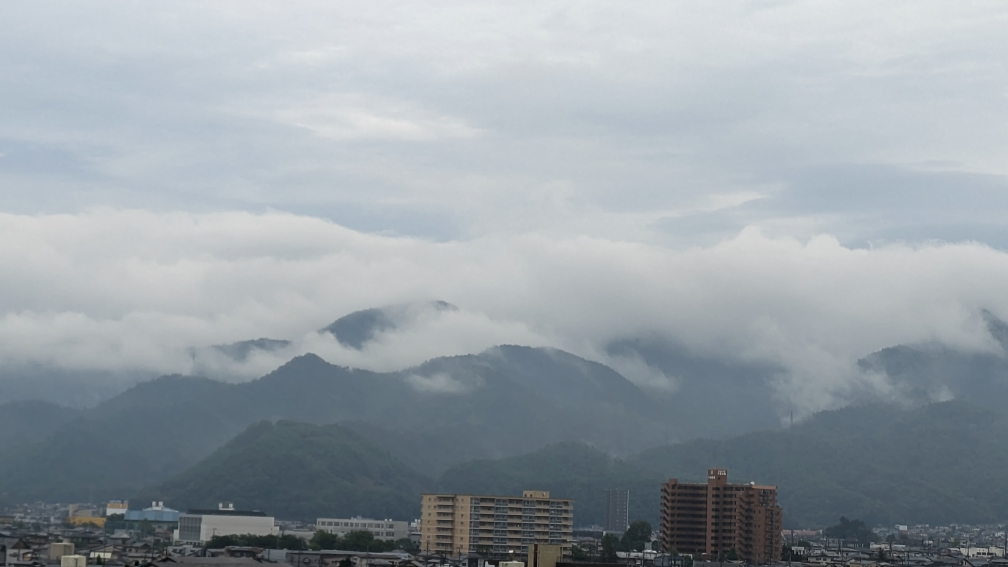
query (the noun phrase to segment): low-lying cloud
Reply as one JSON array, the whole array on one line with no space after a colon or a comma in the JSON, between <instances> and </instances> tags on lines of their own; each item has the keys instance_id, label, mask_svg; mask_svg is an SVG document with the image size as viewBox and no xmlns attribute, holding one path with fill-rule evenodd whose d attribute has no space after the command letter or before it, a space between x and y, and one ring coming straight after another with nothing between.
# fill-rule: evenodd
<instances>
[{"instance_id":1,"label":"low-lying cloud","mask_svg":"<svg viewBox=\"0 0 1008 567\"><path fill-rule=\"evenodd\" d=\"M0 362L4 367L32 363L70 369L206 374L229 379L249 379L266 373L298 353L313 352L334 363L386 371L402 369L436 356L472 353L503 343L556 347L615 366L643 385L673 391L676 381L638 360L610 358L604 347L615 338L659 335L695 353L729 360L770 362L786 370L779 378L781 394L799 407L818 410L864 387L886 393L886 377L860 373L855 360L884 346L935 341L963 350L992 352L999 348L988 334L980 311L986 309L1001 317L1008 315L1008 254L977 243L892 244L869 249L849 249L827 234L805 240L768 236L753 226L713 246L681 248L587 237L559 238L528 234L439 243L412 238L363 234L317 218L281 213L155 213L138 210L97 209L74 215L0 215ZM414 318L409 325L376 336L360 350L341 345L331 334L316 332L338 317L358 309L433 299L446 299L460 308ZM206 350L208 346L261 337L292 340L291 345L272 352L254 352L241 363ZM452 381L428 376L413 386L450 391Z\"/></svg>"}]
</instances>

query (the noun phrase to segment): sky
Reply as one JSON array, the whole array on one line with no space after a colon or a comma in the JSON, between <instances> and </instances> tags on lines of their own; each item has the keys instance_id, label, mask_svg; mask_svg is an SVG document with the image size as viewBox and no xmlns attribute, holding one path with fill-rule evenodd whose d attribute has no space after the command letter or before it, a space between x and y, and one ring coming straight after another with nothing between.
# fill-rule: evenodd
<instances>
[{"instance_id":1,"label":"sky","mask_svg":"<svg viewBox=\"0 0 1008 567\"><path fill-rule=\"evenodd\" d=\"M37 364L92 371L205 372L252 379L283 361L255 359L242 368L194 368L190 349L254 337L296 338L296 352L318 352L332 362L379 369L401 368L438 355L475 352L501 342L557 347L616 366L637 382L674 388L675 380L635 361L610 359L604 345L623 336L659 335L704 355L779 363L786 390L808 408L828 407L858 383L886 390L885 378L858 373L856 359L885 346L935 341L974 351L993 349L979 311L1008 318L1008 103L1008 7L1002 2L861 1L585 2L145 2L32 0L0 3L0 368ZM313 331L356 309L434 299L450 301L459 311L421 319L361 352L345 349Z\"/></svg>"}]
</instances>

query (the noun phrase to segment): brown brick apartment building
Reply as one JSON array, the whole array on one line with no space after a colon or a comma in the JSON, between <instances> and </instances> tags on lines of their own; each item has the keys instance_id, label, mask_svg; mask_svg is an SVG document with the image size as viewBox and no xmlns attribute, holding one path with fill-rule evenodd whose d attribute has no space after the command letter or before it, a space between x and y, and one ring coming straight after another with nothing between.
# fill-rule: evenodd
<instances>
[{"instance_id":1,"label":"brown brick apartment building","mask_svg":"<svg viewBox=\"0 0 1008 567\"><path fill-rule=\"evenodd\" d=\"M674 549L683 554L690 554L714 560L734 547L739 557L751 563L767 563L780 559L782 543L782 511L776 501L777 487L752 484L728 484L727 470L723 469L708 469L707 483L681 483L676 479L671 479L662 485L661 543L666 551Z\"/></svg>"}]
</instances>

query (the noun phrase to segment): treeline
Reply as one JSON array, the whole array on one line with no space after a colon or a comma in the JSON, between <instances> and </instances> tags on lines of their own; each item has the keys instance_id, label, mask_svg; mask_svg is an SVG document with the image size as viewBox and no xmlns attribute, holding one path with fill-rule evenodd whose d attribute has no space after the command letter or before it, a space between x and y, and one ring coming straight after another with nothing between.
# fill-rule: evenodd
<instances>
[{"instance_id":1,"label":"treeline","mask_svg":"<svg viewBox=\"0 0 1008 567\"><path fill-rule=\"evenodd\" d=\"M653 529L649 522L642 520L632 522L622 537L610 533L603 536L598 548L583 548L575 545L572 549L572 560L579 562L589 562L600 561L606 563L618 563L617 551L643 551L647 543L651 541Z\"/></svg>"},{"instance_id":2,"label":"treeline","mask_svg":"<svg viewBox=\"0 0 1008 567\"><path fill-rule=\"evenodd\" d=\"M307 550L309 546L305 540L297 536L288 534L282 535L262 535L245 534L241 535L228 535L214 536L205 544L205 548L216 549L227 547L254 547L268 549Z\"/></svg>"},{"instance_id":3,"label":"treeline","mask_svg":"<svg viewBox=\"0 0 1008 567\"><path fill-rule=\"evenodd\" d=\"M418 550L418 545L406 537L396 541L376 539L370 531L351 531L344 536L321 531L317 531L310 540L306 541L300 537L288 534L282 535L255 535L251 534L214 536L206 543L205 548L244 547L254 547L266 549L282 549L294 551L321 550L325 549L330 550L373 552L386 552L398 549L409 551Z\"/></svg>"},{"instance_id":4,"label":"treeline","mask_svg":"<svg viewBox=\"0 0 1008 567\"><path fill-rule=\"evenodd\" d=\"M341 537L338 535L323 531L317 531L308 543L311 550L334 549L349 551L380 552L387 552L399 549L410 551L419 550L418 545L408 538L403 538L395 541L378 539L369 531L363 530L359 531L352 531Z\"/></svg>"}]
</instances>

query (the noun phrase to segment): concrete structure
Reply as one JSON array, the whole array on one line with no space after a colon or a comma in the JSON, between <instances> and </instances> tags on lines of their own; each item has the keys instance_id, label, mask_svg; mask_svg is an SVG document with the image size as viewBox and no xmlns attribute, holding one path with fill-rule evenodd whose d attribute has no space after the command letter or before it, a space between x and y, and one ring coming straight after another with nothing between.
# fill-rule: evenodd
<instances>
[{"instance_id":1,"label":"concrete structure","mask_svg":"<svg viewBox=\"0 0 1008 567\"><path fill-rule=\"evenodd\" d=\"M87 567L87 558L82 555L65 555L60 558L60 567Z\"/></svg>"},{"instance_id":2,"label":"concrete structure","mask_svg":"<svg viewBox=\"0 0 1008 567\"><path fill-rule=\"evenodd\" d=\"M1004 548L995 546L982 546L976 547L968 546L957 548L960 555L969 558L985 558L1004 557ZM887 549L889 548L883 545L883 549Z\"/></svg>"},{"instance_id":3,"label":"concrete structure","mask_svg":"<svg viewBox=\"0 0 1008 567\"><path fill-rule=\"evenodd\" d=\"M421 550L426 553L442 553L456 556L467 553L480 553L503 557L516 554L526 555L531 544L554 544L562 546L562 555L569 555L572 541L573 500L550 498L549 492L528 490L520 497L451 494L426 494L422 495Z\"/></svg>"},{"instance_id":4,"label":"concrete structure","mask_svg":"<svg viewBox=\"0 0 1008 567\"><path fill-rule=\"evenodd\" d=\"M173 523L178 522L180 514L178 511L164 506L164 502L152 502L151 506L142 510L129 510L124 514L124 519L128 521L141 521L146 520L152 522Z\"/></svg>"},{"instance_id":5,"label":"concrete structure","mask_svg":"<svg viewBox=\"0 0 1008 567\"><path fill-rule=\"evenodd\" d=\"M229 503L223 503L215 510L191 510L179 516L179 524L174 536L174 543L201 545L209 541L214 536L251 534L256 535L277 535L279 531L273 518L260 511L249 511L237 510Z\"/></svg>"},{"instance_id":6,"label":"concrete structure","mask_svg":"<svg viewBox=\"0 0 1008 567\"><path fill-rule=\"evenodd\" d=\"M628 512L629 496L629 490L606 489L606 516L604 530L612 533L623 534L629 526L629 516Z\"/></svg>"},{"instance_id":7,"label":"concrete structure","mask_svg":"<svg viewBox=\"0 0 1008 567\"><path fill-rule=\"evenodd\" d=\"M91 525L96 527L103 528L106 522L106 517L72 515L67 518L68 523L75 526Z\"/></svg>"},{"instance_id":8,"label":"concrete structure","mask_svg":"<svg viewBox=\"0 0 1008 567\"><path fill-rule=\"evenodd\" d=\"M124 500L112 500L107 503L105 510L105 516L109 516L119 514L124 516L128 508L128 501Z\"/></svg>"},{"instance_id":9,"label":"concrete structure","mask_svg":"<svg viewBox=\"0 0 1008 567\"><path fill-rule=\"evenodd\" d=\"M343 536L354 531L370 531L376 539L395 541L409 537L409 523L405 521L377 520L358 517L352 518L318 518L316 524L318 530Z\"/></svg>"},{"instance_id":10,"label":"concrete structure","mask_svg":"<svg viewBox=\"0 0 1008 567\"><path fill-rule=\"evenodd\" d=\"M561 545L539 544L530 544L528 548L527 567L556 567L558 562L562 561L563 551Z\"/></svg>"},{"instance_id":11,"label":"concrete structure","mask_svg":"<svg viewBox=\"0 0 1008 567\"><path fill-rule=\"evenodd\" d=\"M75 544L68 542L62 542L60 543L51 543L49 546L48 555L48 559L54 561L61 559L63 556L75 554Z\"/></svg>"},{"instance_id":12,"label":"concrete structure","mask_svg":"<svg viewBox=\"0 0 1008 567\"><path fill-rule=\"evenodd\" d=\"M782 511L776 501L777 487L751 484L729 485L726 469L708 469L707 483L681 483L675 478L662 485L661 543L665 551L676 550L681 553L713 560L735 548L739 558L751 563L767 563L780 560L782 547Z\"/></svg>"}]
</instances>

